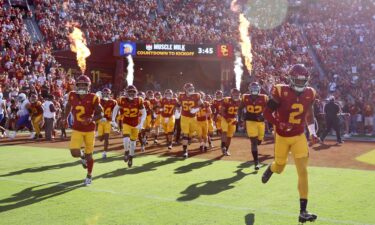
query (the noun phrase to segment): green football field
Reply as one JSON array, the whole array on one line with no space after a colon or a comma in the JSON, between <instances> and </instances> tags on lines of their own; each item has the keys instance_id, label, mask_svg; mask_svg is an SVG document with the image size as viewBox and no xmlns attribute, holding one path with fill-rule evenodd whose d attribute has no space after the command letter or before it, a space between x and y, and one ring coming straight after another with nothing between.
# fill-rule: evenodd
<instances>
[{"instance_id":1,"label":"green football field","mask_svg":"<svg viewBox=\"0 0 375 225\"><path fill-rule=\"evenodd\" d=\"M156 224L164 225L169 224L261 224L268 225L272 224L283 225L298 224L297 220L299 208L296 171L293 165L288 166L282 175L274 175L268 184L262 184L260 180L265 167L256 175L251 164L233 161L207 160L193 158L185 159L153 155L134 158L134 168L128 169L118 153L109 153L109 158L105 160L100 159L100 154L95 155L94 178L92 185L88 187L82 185L85 172L78 161L72 158L68 150L18 146L12 147L0 147L0 223L5 225L14 224L65 224L143 224L147 225ZM375 171L310 167L310 201L307 209L319 215L315 224L375 224Z\"/></svg>"}]
</instances>

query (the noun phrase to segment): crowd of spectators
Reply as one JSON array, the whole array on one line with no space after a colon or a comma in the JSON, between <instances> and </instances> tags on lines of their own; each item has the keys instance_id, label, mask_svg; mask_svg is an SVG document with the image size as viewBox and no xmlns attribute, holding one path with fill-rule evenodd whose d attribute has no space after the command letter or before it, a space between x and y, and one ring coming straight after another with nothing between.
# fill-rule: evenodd
<instances>
[{"instance_id":1,"label":"crowd of spectators","mask_svg":"<svg viewBox=\"0 0 375 225\"><path fill-rule=\"evenodd\" d=\"M339 100L345 112L350 114L350 126L348 126L347 133L366 133L371 134L372 130L368 121L374 120L375 92L375 38L375 0L344 0L340 1L330 0L321 0L312 2L307 5L301 14L300 23L324 70L326 72L325 77L313 80L322 96L333 95Z\"/></svg>"},{"instance_id":2,"label":"crowd of spectators","mask_svg":"<svg viewBox=\"0 0 375 225\"><path fill-rule=\"evenodd\" d=\"M2 31L0 37L0 80L4 97L17 94L21 89L30 90L45 88L58 97L64 94L64 88L71 88L72 78L67 77L64 72L57 69L59 65L51 55L52 50L69 49L68 33L70 25L77 25L84 31L88 44L99 44L123 40L154 42L213 43L217 42L232 43L238 49L238 15L230 10L230 0L143 0L141 5L140 1L117 0L75 0L69 1L47 0L34 0L35 13L17 8L5 7L2 2L0 22ZM369 129L361 128L364 124L365 117L374 116L375 94L375 62L374 58L375 44L375 0L318 0L299 6L300 10L294 10L292 15L288 15L280 25L272 29L263 29L253 26L249 29L252 43L253 69L252 73L269 89L272 83L285 80L289 66L295 63L302 63L312 70L312 84L317 90L321 100L333 95L340 101L344 111L350 114L347 132L356 133L373 132ZM44 38L44 43L33 42L24 24L24 18L34 18L39 26ZM319 74L309 49L314 51L325 75Z\"/></svg>"}]
</instances>

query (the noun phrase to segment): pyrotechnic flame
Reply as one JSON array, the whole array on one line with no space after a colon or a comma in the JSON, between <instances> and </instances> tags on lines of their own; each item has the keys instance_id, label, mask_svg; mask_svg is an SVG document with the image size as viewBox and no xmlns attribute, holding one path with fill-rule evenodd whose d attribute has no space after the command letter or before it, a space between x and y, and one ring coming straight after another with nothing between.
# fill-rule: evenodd
<instances>
[{"instance_id":1,"label":"pyrotechnic flame","mask_svg":"<svg viewBox=\"0 0 375 225\"><path fill-rule=\"evenodd\" d=\"M133 59L131 55L128 55L127 58L128 62L127 71L127 79L126 77L128 85L133 85L134 77L134 63Z\"/></svg>"},{"instance_id":2,"label":"pyrotechnic flame","mask_svg":"<svg viewBox=\"0 0 375 225\"><path fill-rule=\"evenodd\" d=\"M243 56L245 61L245 65L250 74L251 73L252 65L252 61L251 44L249 36L249 27L250 23L249 22L242 13L239 16L240 26L239 24L240 37L241 41L240 42L241 48L241 52Z\"/></svg>"},{"instance_id":3,"label":"pyrotechnic flame","mask_svg":"<svg viewBox=\"0 0 375 225\"><path fill-rule=\"evenodd\" d=\"M73 31L73 32L69 34L70 46L71 51L76 53L76 57L79 68L80 67L82 73L83 75L86 69L86 59L91 53L87 46L82 32L79 28L75 27L74 26Z\"/></svg>"},{"instance_id":4,"label":"pyrotechnic flame","mask_svg":"<svg viewBox=\"0 0 375 225\"><path fill-rule=\"evenodd\" d=\"M238 52L236 52L235 55L234 67L235 77L235 82L236 88L240 90L241 79L243 74L243 66L241 56L242 55Z\"/></svg>"}]
</instances>

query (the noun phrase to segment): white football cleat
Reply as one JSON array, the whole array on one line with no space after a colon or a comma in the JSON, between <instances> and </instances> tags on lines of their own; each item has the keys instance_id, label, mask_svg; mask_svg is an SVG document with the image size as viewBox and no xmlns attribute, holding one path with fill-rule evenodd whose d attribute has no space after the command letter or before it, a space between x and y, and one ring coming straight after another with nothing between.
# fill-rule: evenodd
<instances>
[{"instance_id":1,"label":"white football cleat","mask_svg":"<svg viewBox=\"0 0 375 225\"><path fill-rule=\"evenodd\" d=\"M29 139L34 139L36 134L35 132L31 132Z\"/></svg>"},{"instance_id":2,"label":"white football cleat","mask_svg":"<svg viewBox=\"0 0 375 225\"><path fill-rule=\"evenodd\" d=\"M86 177L84 181L84 185L87 186L91 185L92 181L92 177Z\"/></svg>"}]
</instances>

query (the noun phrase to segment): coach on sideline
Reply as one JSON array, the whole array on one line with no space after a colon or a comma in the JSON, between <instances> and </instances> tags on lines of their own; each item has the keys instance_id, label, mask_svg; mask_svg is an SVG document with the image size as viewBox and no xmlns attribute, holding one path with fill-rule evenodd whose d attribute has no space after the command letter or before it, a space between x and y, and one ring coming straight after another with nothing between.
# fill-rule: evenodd
<instances>
[{"instance_id":1,"label":"coach on sideline","mask_svg":"<svg viewBox=\"0 0 375 225\"><path fill-rule=\"evenodd\" d=\"M54 124L55 114L56 110L53 101L53 96L49 94L49 95L46 96L46 100L43 104L44 113L43 114L44 119L45 123L45 134L47 142L52 140L52 133L54 128Z\"/></svg>"},{"instance_id":2,"label":"coach on sideline","mask_svg":"<svg viewBox=\"0 0 375 225\"><path fill-rule=\"evenodd\" d=\"M338 115L341 111L341 109L339 105L335 100L334 96L329 97L329 102L325 105L324 110L326 122L326 130L324 130L320 138L321 138L322 143L323 142L329 132L330 132L332 128L335 130L337 139L337 143L339 144L343 143L341 139L340 132L340 121Z\"/></svg>"}]
</instances>

